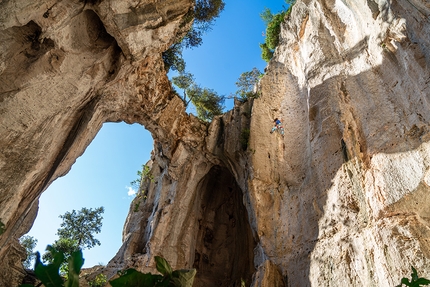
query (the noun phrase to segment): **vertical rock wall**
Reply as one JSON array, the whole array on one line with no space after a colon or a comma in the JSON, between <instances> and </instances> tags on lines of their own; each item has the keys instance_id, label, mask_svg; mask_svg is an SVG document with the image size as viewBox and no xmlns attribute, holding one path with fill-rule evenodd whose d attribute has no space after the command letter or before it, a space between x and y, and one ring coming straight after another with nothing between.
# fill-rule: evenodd
<instances>
[{"instance_id":1,"label":"vertical rock wall","mask_svg":"<svg viewBox=\"0 0 430 287\"><path fill-rule=\"evenodd\" d=\"M36 215L39 196L56 177L66 174L73 163L84 151L105 121L139 122L153 132L154 138L160 137L165 138L164 142L174 145L176 135L168 136L176 121L189 120L181 101L172 96L160 53L165 50L190 27L184 17L192 7L192 1L97 1L43 1L9 0L0 2L0 196L0 220L6 229L0 237L0 258L4 259L0 264L0 286L18 286L17 280L24 275L19 259L26 255L16 240L30 229Z\"/></svg>"},{"instance_id":2,"label":"vertical rock wall","mask_svg":"<svg viewBox=\"0 0 430 287\"><path fill-rule=\"evenodd\" d=\"M198 268L195 286L239 286L242 280L253 286L395 286L413 265L424 275L430 273L429 216L429 115L430 75L429 4L422 0L388 1L298 0L282 27L280 43L260 83L261 98L236 105L233 110L208 125L187 114L181 100L173 94L161 60L161 53L186 30L183 18L192 6L191 1L53 1L0 1L0 219L6 229L0 238L0 286L16 286L23 274L19 261L24 255L16 240L29 229L36 215L38 196L53 180L66 172L106 121L123 121L142 124L153 134L155 145L150 164L152 180L144 181L126 219L122 247L103 272L113 277L119 269L133 267L145 272L154 270L153 256L162 255L176 268ZM269 133L274 117L282 118L286 136Z\"/></svg>"},{"instance_id":3,"label":"vertical rock wall","mask_svg":"<svg viewBox=\"0 0 430 287\"><path fill-rule=\"evenodd\" d=\"M256 261L262 266L267 259L273 262L285 277L288 286L393 286L400 283L400 278L409 276L411 264L423 274L430 275L428 203L429 183L429 153L430 39L426 31L430 31L430 5L424 1L322 1L298 1L282 27L281 41L261 83L263 96L254 103L251 124L250 148L255 151L251 158L253 171L248 181L250 204L248 208L254 210L259 244L262 255ZM265 135L271 128L270 118L283 118L286 137Z\"/></svg>"}]
</instances>

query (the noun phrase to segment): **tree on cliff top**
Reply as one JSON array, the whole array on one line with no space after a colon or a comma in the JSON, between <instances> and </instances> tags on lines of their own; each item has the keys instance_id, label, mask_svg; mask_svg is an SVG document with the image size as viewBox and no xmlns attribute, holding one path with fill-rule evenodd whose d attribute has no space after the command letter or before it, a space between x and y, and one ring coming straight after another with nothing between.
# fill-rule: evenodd
<instances>
[{"instance_id":1,"label":"tree on cliff top","mask_svg":"<svg viewBox=\"0 0 430 287\"><path fill-rule=\"evenodd\" d=\"M222 114L223 108L224 97L217 94L214 90L206 88L202 88L194 82L194 77L191 73L183 72L178 76L171 78L174 85L183 90L183 96L180 96L186 107L191 101L196 108L197 115L201 120L208 121L212 120L214 116Z\"/></svg>"},{"instance_id":2,"label":"tree on cliff top","mask_svg":"<svg viewBox=\"0 0 430 287\"><path fill-rule=\"evenodd\" d=\"M166 51L162 53L164 64L166 71L173 70L181 73L185 71L185 61L183 60L182 53L184 48L191 48L200 46L202 43L202 38L203 34L210 30L215 20L224 8L225 4L223 0L197 0L193 10L185 17L185 24L189 21L194 21L190 29L184 37L174 44Z\"/></svg>"},{"instance_id":3,"label":"tree on cliff top","mask_svg":"<svg viewBox=\"0 0 430 287\"><path fill-rule=\"evenodd\" d=\"M267 62L273 57L273 53L276 47L279 43L279 37L281 29L280 26L284 19L291 13L291 9L295 2L295 0L286 0L284 1L291 6L288 9L284 8L284 10L274 15L269 8L265 8L265 9L260 15L261 18L266 25L266 36L265 43L259 45L262 51L261 58Z\"/></svg>"},{"instance_id":4,"label":"tree on cliff top","mask_svg":"<svg viewBox=\"0 0 430 287\"><path fill-rule=\"evenodd\" d=\"M263 74L255 67L250 71L248 71L241 74L237 82L235 83L238 88L238 89L235 93L235 95L239 97L240 99L245 101L246 100L250 98L256 98L259 96L257 92L254 92L254 88Z\"/></svg>"}]
</instances>

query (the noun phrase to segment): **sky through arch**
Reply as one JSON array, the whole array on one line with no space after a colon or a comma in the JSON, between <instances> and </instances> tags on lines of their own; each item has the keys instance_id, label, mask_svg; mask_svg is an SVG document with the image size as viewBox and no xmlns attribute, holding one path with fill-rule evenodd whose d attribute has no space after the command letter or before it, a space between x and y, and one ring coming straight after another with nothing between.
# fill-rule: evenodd
<instances>
[{"instance_id":1,"label":"sky through arch","mask_svg":"<svg viewBox=\"0 0 430 287\"><path fill-rule=\"evenodd\" d=\"M104 206L103 223L102 232L95 237L100 240L101 245L89 250L84 250L85 267L90 267L102 263L107 264L117 252L122 242L122 230L131 202L134 196L129 183L137 178L137 171L149 160L153 145L152 135L142 126L138 124L131 125L123 123L105 123L101 129L82 156L78 158L69 173L65 176L55 180L41 196L38 215L32 229L27 235L33 236L39 241L35 250L43 254L47 245L53 243L58 237L56 233L62 221L58 216L74 209L79 211L82 207L93 208Z\"/></svg>"}]
</instances>

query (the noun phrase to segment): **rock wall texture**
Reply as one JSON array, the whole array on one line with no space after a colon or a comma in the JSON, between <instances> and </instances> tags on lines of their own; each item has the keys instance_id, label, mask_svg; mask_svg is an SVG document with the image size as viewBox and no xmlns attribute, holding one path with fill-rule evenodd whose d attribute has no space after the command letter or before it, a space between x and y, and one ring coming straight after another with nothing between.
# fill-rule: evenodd
<instances>
[{"instance_id":1,"label":"rock wall texture","mask_svg":"<svg viewBox=\"0 0 430 287\"><path fill-rule=\"evenodd\" d=\"M259 85L261 98L235 105L234 109L208 125L187 114L181 100L173 94L164 70L160 54L188 28L183 16L192 8L192 1L32 1L9 1L0 2L0 221L6 225L0 240L0 286L14 286L24 275L19 262L24 255L16 239L29 230L36 215L38 197L54 179L66 173L106 121L123 121L143 124L154 136L154 148L150 165L152 179L143 180L138 195L131 205L123 233L123 246L102 272L113 277L118 269L133 267L145 272L154 270L153 256L162 255L176 268L198 268L195 286L240 286L242 280L249 286L393 286L410 273L411 264L423 275L430 275L430 137L429 133L430 113L430 4L423 0L388 1L384 0L298 0L282 26L280 43ZM269 134L274 117L282 118L286 135Z\"/></svg>"},{"instance_id":2,"label":"rock wall texture","mask_svg":"<svg viewBox=\"0 0 430 287\"><path fill-rule=\"evenodd\" d=\"M267 259L276 264L288 281L288 286L393 286L399 284L402 276L408 276L411 264L426 274L430 274L428 198L429 192L429 151L428 117L430 89L430 40L425 31L430 30L430 4L423 1L305 1L296 3L282 30L282 45L278 48L261 84L263 96L254 104L250 131L270 129L266 118L276 116L284 118L285 137L270 141L251 132L250 148L256 150L252 157L253 176L249 181L249 192L262 254L260 261Z\"/></svg>"},{"instance_id":3,"label":"rock wall texture","mask_svg":"<svg viewBox=\"0 0 430 287\"><path fill-rule=\"evenodd\" d=\"M139 122L152 131L154 138L160 138L171 147L177 139L175 133L188 140L188 133L183 127L193 127L193 118L186 115L181 101L170 93L170 86L161 58L161 52L165 50L190 27L183 17L192 9L193 2L189 0L153 1L68 1L42 1L8 0L0 2L0 156L0 220L5 226L5 231L0 237L0 258L5 258L0 269L0 286L18 286L14 282L23 275L18 259L24 255L16 239L29 230L37 212L38 199L42 191L56 178L67 173L76 158L83 153L104 122L113 121Z\"/></svg>"}]
</instances>

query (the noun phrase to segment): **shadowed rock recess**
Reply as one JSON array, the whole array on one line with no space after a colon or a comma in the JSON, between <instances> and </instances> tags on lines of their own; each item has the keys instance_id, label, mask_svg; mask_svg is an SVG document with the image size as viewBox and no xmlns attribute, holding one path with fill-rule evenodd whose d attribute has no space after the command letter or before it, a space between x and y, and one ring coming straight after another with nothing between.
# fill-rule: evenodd
<instances>
[{"instance_id":1,"label":"shadowed rock recess","mask_svg":"<svg viewBox=\"0 0 430 287\"><path fill-rule=\"evenodd\" d=\"M193 6L192 0L134 1L30 1L0 1L0 220L5 227L0 239L0 286L17 286L25 274L20 262L26 256L17 239L29 230L36 216L40 194L58 177L66 174L78 156L82 154L104 122L141 123L154 137L154 148L150 163L153 180L142 181L139 195L133 201L123 230L123 245L103 271L110 278L120 269L132 267L144 272L155 271L154 255L164 256L176 269L195 267L198 271L194 286L241 286L242 279L249 286L394 286L415 267L421 276L430 277L430 26L430 3L424 0L380 1L367 0L298 0L281 27L280 43L259 85L261 97L252 102L236 103L233 110L207 124L186 113L182 101L173 93L160 54L184 34L189 26L185 16ZM286 137L269 133L274 116L282 118Z\"/></svg>"}]
</instances>

